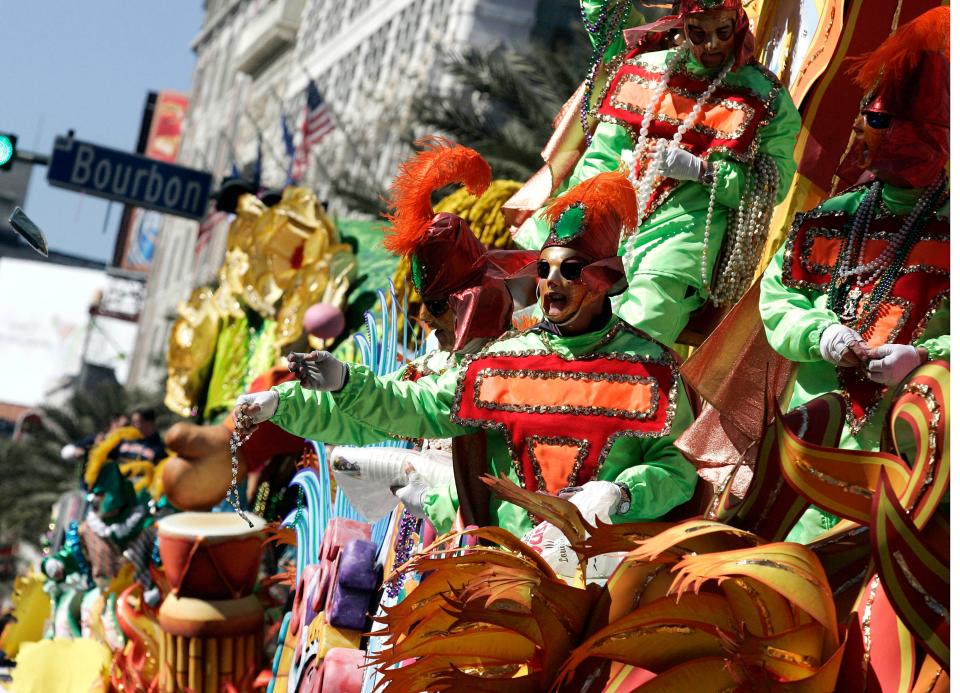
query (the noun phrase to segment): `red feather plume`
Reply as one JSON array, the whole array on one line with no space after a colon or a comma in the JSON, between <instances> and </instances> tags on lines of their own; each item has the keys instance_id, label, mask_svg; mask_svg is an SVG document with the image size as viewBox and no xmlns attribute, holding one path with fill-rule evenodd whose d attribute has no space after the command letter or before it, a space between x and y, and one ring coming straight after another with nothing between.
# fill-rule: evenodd
<instances>
[{"instance_id":1,"label":"red feather plume","mask_svg":"<svg viewBox=\"0 0 960 693\"><path fill-rule=\"evenodd\" d=\"M389 205L392 211L384 216L392 224L384 240L384 247L397 255L408 256L414 252L421 242L434 215L430 195L436 190L453 183L460 183L474 196L482 195L490 183L492 175L490 166L477 151L439 137L431 137L418 140L415 145L425 148L409 160L401 164L391 190Z\"/></svg>"},{"instance_id":2,"label":"red feather plume","mask_svg":"<svg viewBox=\"0 0 960 693\"><path fill-rule=\"evenodd\" d=\"M909 79L919 62L923 51L942 51L949 61L950 10L948 6L941 6L928 11L901 27L871 53L851 59L849 72L856 84L866 91L876 90L878 95L885 95Z\"/></svg>"},{"instance_id":3,"label":"red feather plume","mask_svg":"<svg viewBox=\"0 0 960 693\"><path fill-rule=\"evenodd\" d=\"M550 203L544 213L550 224L554 224L567 209L578 202L585 207L584 222L591 233L619 234L622 228L632 228L636 226L638 211L636 193L630 181L621 172L605 172L596 175L576 186Z\"/></svg>"}]
</instances>

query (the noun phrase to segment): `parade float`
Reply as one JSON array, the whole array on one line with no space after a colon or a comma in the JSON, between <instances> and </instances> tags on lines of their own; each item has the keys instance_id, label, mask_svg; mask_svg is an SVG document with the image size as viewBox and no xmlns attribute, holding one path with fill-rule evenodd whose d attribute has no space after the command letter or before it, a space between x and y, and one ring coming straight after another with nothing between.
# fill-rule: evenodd
<instances>
[{"instance_id":1,"label":"parade float","mask_svg":"<svg viewBox=\"0 0 960 693\"><path fill-rule=\"evenodd\" d=\"M54 658L74 670L82 689L198 691L568 691L946 691L949 687L949 533L945 500L949 485L949 352L934 355L889 392L877 450L840 447L852 403L840 393L824 394L786 412L780 398L790 369L772 355L757 316L758 289L747 294L681 370L706 403L693 433L676 444L698 468L699 486L691 501L655 522L615 522L584 516L578 504L490 475L482 480L494 497L522 508L538 526L525 540L501 527L463 525L437 536L431 524L397 503L398 468L408 465L435 486L450 480L450 455L401 437L373 448L330 447L264 423L243 440L229 414L238 395L267 389L290 376L279 359L284 352L328 348L384 377L423 355L423 337L413 326L414 306L423 305L410 265L367 255L380 230L356 221L333 225L307 190L288 188L279 206L267 208L252 196L240 198L217 288L200 288L180 307L169 350L167 405L196 422L178 425L166 439L171 456L135 487L106 456L88 472L88 485L99 498L37 575L17 581L19 623L6 626L0 648L17 661L14 690L48 690ZM896 23L905 24L928 7L820 1L803 3L806 31L797 30L797 16L773 3L751 3L747 12L763 49L759 56L797 101L804 128L794 151L801 165L760 249L757 273L771 260L794 214L826 199L842 154L835 120L853 121L859 104L839 62L876 47ZM460 216L488 248L508 245L508 223L518 226L557 191L585 149L590 120L576 118L579 103L595 104L607 75L600 46L587 85L557 121L558 133L544 152L546 167L528 185L495 181L478 201L461 189L430 209ZM785 539L811 505L838 520L807 544ZM736 340L755 360L746 372L718 340ZM627 14L612 11L592 28L610 38ZM339 234L344 229L363 238L355 252ZM204 512L228 498L223 513Z\"/></svg>"}]
</instances>

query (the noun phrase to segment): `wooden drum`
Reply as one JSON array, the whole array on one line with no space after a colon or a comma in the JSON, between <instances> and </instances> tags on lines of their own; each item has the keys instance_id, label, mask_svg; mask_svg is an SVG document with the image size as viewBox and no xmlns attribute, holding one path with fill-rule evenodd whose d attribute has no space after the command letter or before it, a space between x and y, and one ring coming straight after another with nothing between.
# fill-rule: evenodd
<instances>
[{"instance_id":1,"label":"wooden drum","mask_svg":"<svg viewBox=\"0 0 960 693\"><path fill-rule=\"evenodd\" d=\"M233 600L209 601L185 597L179 598L171 594L166 598L159 611L158 619L165 636L161 645L160 690L165 693L219 693L224 690L249 690L261 667L262 645L263 609L258 599L252 595Z\"/></svg>"},{"instance_id":2,"label":"wooden drum","mask_svg":"<svg viewBox=\"0 0 960 693\"><path fill-rule=\"evenodd\" d=\"M173 596L212 600L238 599L251 594L257 581L265 524L263 518L247 514L254 524L253 528L233 512L214 513L186 512L164 517L158 523L159 551Z\"/></svg>"}]
</instances>

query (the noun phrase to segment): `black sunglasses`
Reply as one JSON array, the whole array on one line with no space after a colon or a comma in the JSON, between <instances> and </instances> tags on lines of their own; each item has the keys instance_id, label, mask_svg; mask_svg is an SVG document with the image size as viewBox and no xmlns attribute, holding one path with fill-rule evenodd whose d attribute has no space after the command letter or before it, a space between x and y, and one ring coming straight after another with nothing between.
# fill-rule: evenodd
<instances>
[{"instance_id":1,"label":"black sunglasses","mask_svg":"<svg viewBox=\"0 0 960 693\"><path fill-rule=\"evenodd\" d=\"M424 305L429 313L435 317L440 317L446 313L449 309L449 305L447 299L439 299L437 300L428 300L424 301Z\"/></svg>"},{"instance_id":2,"label":"black sunglasses","mask_svg":"<svg viewBox=\"0 0 960 693\"><path fill-rule=\"evenodd\" d=\"M869 111L864 113L867 124L874 129L885 129L890 127L892 120L890 114L879 112Z\"/></svg>"},{"instance_id":3,"label":"black sunglasses","mask_svg":"<svg viewBox=\"0 0 960 693\"><path fill-rule=\"evenodd\" d=\"M569 281L576 281L580 279L582 272L586 265L586 263L576 260L564 260L560 265L560 273L563 278ZM550 271L550 264L542 260L537 262L537 276L541 279L545 279L549 277Z\"/></svg>"}]
</instances>

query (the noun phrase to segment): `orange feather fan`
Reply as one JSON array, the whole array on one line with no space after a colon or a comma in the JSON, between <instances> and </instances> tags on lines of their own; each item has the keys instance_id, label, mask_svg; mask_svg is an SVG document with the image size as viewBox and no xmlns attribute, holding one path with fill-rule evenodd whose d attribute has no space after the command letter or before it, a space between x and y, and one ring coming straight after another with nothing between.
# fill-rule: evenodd
<instances>
[{"instance_id":1,"label":"orange feather fan","mask_svg":"<svg viewBox=\"0 0 960 693\"><path fill-rule=\"evenodd\" d=\"M385 216L392 225L383 241L386 249L398 255L409 256L414 252L422 241L434 214L431 202L431 194L436 190L453 183L461 183L472 195L481 196L491 182L492 172L490 166L477 151L439 137L419 139L415 144L425 149L409 160L401 164L391 190L389 205L393 211Z\"/></svg>"},{"instance_id":2,"label":"orange feather fan","mask_svg":"<svg viewBox=\"0 0 960 693\"><path fill-rule=\"evenodd\" d=\"M621 172L603 172L579 184L550 203L544 213L550 224L554 224L567 209L578 202L584 206L584 222L591 235L601 234L605 237L613 233L618 239L622 228L632 228L636 226L638 212L636 192L628 179Z\"/></svg>"},{"instance_id":3,"label":"orange feather fan","mask_svg":"<svg viewBox=\"0 0 960 693\"><path fill-rule=\"evenodd\" d=\"M851 59L849 72L856 84L866 91L877 89L878 95L885 96L891 90L896 89L907 80L916 68L924 51L942 51L949 61L950 10L946 5L929 10L900 28L871 53Z\"/></svg>"}]
</instances>

